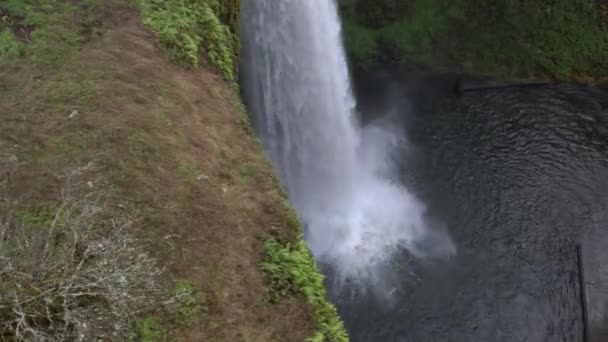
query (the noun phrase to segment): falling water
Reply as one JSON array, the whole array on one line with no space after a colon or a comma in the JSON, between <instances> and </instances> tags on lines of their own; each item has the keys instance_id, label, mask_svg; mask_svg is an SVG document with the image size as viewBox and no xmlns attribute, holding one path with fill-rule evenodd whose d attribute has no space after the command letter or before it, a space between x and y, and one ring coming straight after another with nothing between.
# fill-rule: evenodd
<instances>
[{"instance_id":1,"label":"falling water","mask_svg":"<svg viewBox=\"0 0 608 342\"><path fill-rule=\"evenodd\" d=\"M375 265L386 262L393 252L404 248L417 255L426 252L415 246L427 236L423 206L395 180L390 154L395 137L399 136L380 126L362 129L356 119L354 99L350 88L348 71L342 44L339 20L335 0L243 0L241 17L243 82L247 104L253 115L253 124L286 188L291 201L305 225L305 237L313 253L318 260L331 263L343 274L348 276L369 274Z\"/></svg>"}]
</instances>

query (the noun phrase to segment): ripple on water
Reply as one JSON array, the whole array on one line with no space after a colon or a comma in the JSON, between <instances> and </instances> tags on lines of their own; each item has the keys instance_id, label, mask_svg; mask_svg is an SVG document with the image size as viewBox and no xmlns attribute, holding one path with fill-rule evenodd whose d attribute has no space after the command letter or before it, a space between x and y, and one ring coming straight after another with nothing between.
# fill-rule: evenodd
<instances>
[{"instance_id":1,"label":"ripple on water","mask_svg":"<svg viewBox=\"0 0 608 342\"><path fill-rule=\"evenodd\" d=\"M447 101L435 101L437 96L448 99L447 92L439 94L437 88L421 81L412 102L403 100L404 93L394 89L416 89L415 81L406 79L377 79L374 85L386 91L377 90L384 98L367 98L359 92L363 112L385 107L400 113L397 117L411 139L404 158L404 179L429 208L431 213L444 221L460 253L447 263L412 259L400 274L401 283L392 306L360 297L335 296L355 341L581 341L583 329L575 245L582 236L595 242L589 249L608 257L598 246L608 246L608 236L604 227L608 225L608 115L608 92L587 87L560 85L540 88L508 89L470 93ZM604 274L608 280L608 272L590 264L585 273ZM393 101L387 93L398 94L399 109L385 105ZM606 314L596 313L591 324L600 324ZM591 290L591 298L608 303L608 299ZM425 94L425 86L433 91Z\"/></svg>"}]
</instances>

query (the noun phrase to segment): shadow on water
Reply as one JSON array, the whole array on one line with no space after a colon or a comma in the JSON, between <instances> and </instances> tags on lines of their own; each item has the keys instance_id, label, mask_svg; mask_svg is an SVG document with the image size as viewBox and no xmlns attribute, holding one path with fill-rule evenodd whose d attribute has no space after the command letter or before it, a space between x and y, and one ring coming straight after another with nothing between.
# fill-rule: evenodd
<instances>
[{"instance_id":1,"label":"shadow on water","mask_svg":"<svg viewBox=\"0 0 608 342\"><path fill-rule=\"evenodd\" d=\"M452 95L456 75L433 76L386 70L356 76L355 80L357 96L364 123L383 118L402 126L409 141L399 153L398 162L408 187L427 204L431 217L445 223L457 246L458 254L449 260L423 260L405 257L392 270L396 283L389 300L365 293L357 293L354 287L333 294L354 341L406 341L421 342L444 341L582 341L584 328L576 244L581 242L583 246L590 340L598 339L608 320L608 268L603 261L608 259L608 235L605 230L608 220L608 92L588 87L569 85L503 89L467 93L459 97Z\"/></svg>"}]
</instances>

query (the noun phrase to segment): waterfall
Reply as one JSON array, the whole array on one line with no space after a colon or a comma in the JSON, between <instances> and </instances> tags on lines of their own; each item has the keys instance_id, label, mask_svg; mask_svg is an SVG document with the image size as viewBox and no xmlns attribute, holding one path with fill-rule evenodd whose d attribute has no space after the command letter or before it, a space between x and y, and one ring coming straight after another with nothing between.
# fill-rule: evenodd
<instances>
[{"instance_id":1,"label":"waterfall","mask_svg":"<svg viewBox=\"0 0 608 342\"><path fill-rule=\"evenodd\" d=\"M374 266L387 261L395 251L405 248L415 254L424 253L415 243L425 238L426 230L423 205L395 180L390 154L392 140L398 136L383 127L361 128L355 114L355 101L352 95L336 3L332 0L244 0L241 8L242 76L245 100L252 115L252 123L284 185L291 201L305 226L305 238L314 256L320 261L331 263L346 276L368 274Z\"/></svg>"}]
</instances>

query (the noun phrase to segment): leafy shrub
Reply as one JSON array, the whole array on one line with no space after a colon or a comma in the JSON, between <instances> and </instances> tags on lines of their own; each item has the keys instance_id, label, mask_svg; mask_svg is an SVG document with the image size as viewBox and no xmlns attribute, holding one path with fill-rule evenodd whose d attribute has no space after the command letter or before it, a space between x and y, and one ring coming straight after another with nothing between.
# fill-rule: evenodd
<instances>
[{"instance_id":1,"label":"leafy shrub","mask_svg":"<svg viewBox=\"0 0 608 342\"><path fill-rule=\"evenodd\" d=\"M355 61L358 67L366 68L374 64L378 57L379 49L377 38L377 32L373 30L356 24L351 22L344 22L345 40L345 44L348 48L350 57Z\"/></svg>"},{"instance_id":2,"label":"leafy shrub","mask_svg":"<svg viewBox=\"0 0 608 342\"><path fill-rule=\"evenodd\" d=\"M342 16L345 23L345 41L347 49L356 66L361 67L382 63L416 62L441 67L463 66L474 72L506 73L521 76L545 75L560 79L570 79L580 76L592 76L599 79L608 77L608 22L600 16L599 2L586 0L523 1L517 0L484 1L480 0L414 0L406 2L393 0L379 0L375 2L360 0L344 0L341 7Z\"/></svg>"},{"instance_id":3,"label":"leafy shrub","mask_svg":"<svg viewBox=\"0 0 608 342\"><path fill-rule=\"evenodd\" d=\"M144 14L144 23L157 34L163 46L174 61L186 67L197 67L200 63L199 59L204 51L209 59L223 74L228 79L233 79L236 67L236 53L235 38L229 27L223 24L214 10L211 3L205 0L139 0Z\"/></svg>"}]
</instances>

